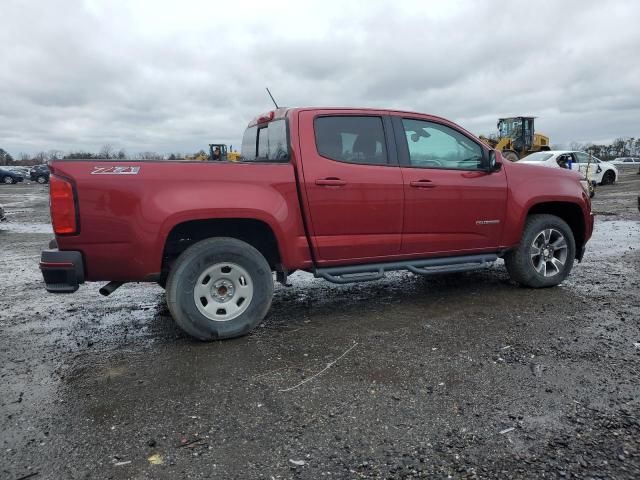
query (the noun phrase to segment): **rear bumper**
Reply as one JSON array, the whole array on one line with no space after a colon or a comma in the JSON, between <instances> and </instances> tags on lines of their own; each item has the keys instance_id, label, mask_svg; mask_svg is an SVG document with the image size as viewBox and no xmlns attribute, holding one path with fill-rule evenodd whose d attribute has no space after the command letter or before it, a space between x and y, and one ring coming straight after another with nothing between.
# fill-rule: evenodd
<instances>
[{"instance_id":1,"label":"rear bumper","mask_svg":"<svg viewBox=\"0 0 640 480\"><path fill-rule=\"evenodd\" d=\"M72 293L78 290L80 284L84 283L84 268L82 254L77 251L59 251L56 247L51 249L43 250L41 254L40 268L44 279L46 290L52 293Z\"/></svg>"}]
</instances>

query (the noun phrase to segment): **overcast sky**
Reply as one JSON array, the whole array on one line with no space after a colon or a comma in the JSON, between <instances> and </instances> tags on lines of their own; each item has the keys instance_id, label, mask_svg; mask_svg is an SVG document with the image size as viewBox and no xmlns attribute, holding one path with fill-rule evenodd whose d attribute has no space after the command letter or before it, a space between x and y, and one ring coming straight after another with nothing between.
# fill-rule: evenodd
<instances>
[{"instance_id":1,"label":"overcast sky","mask_svg":"<svg viewBox=\"0 0 640 480\"><path fill-rule=\"evenodd\" d=\"M537 130L550 136L553 145L577 141L607 141L619 136L640 136L640 7L639 1L350 1L199 1L125 0L57 1L0 0L0 146L13 154L46 150L98 150L105 142L128 151L193 152L214 141L237 145L250 118L273 107L263 87L269 86L280 105L290 106L320 105L392 107L436 114L452 119L477 134L494 132L497 117L518 114L538 116Z\"/></svg>"}]
</instances>

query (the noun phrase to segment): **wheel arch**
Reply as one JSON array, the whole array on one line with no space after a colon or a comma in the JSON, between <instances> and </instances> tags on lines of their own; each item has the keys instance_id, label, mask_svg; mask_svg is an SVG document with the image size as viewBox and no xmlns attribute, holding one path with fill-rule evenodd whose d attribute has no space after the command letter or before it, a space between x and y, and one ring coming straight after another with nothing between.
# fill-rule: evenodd
<instances>
[{"instance_id":1,"label":"wheel arch","mask_svg":"<svg viewBox=\"0 0 640 480\"><path fill-rule=\"evenodd\" d=\"M527 212L527 218L532 215L537 214L546 214L553 215L562 219L568 224L572 231L574 237L576 248L576 258L579 256L585 243L585 227L584 216L580 205L570 202L556 201L550 202L542 202L531 206Z\"/></svg>"},{"instance_id":2,"label":"wheel arch","mask_svg":"<svg viewBox=\"0 0 640 480\"><path fill-rule=\"evenodd\" d=\"M161 281L167 277L173 263L184 250L201 240L216 237L225 237L238 239L251 245L263 255L273 270L279 269L282 257L276 234L269 224L264 221L253 218L215 218L213 219L198 219L184 221L173 226L166 237L162 254Z\"/></svg>"}]
</instances>

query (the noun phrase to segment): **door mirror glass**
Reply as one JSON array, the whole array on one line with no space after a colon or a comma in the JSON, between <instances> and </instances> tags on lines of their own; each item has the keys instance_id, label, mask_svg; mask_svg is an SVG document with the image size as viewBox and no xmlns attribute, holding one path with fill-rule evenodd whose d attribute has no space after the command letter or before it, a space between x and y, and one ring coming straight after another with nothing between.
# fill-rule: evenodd
<instances>
[{"instance_id":1,"label":"door mirror glass","mask_svg":"<svg viewBox=\"0 0 640 480\"><path fill-rule=\"evenodd\" d=\"M494 150L490 150L489 152L487 170L490 172L496 171L498 168L498 164L496 159L496 155Z\"/></svg>"}]
</instances>

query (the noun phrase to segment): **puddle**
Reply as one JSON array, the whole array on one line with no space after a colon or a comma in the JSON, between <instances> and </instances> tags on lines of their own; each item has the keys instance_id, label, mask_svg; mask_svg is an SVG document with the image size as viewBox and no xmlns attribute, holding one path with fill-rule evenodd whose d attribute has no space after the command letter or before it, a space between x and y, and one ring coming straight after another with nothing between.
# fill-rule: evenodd
<instances>
[{"instance_id":1,"label":"puddle","mask_svg":"<svg viewBox=\"0 0 640 480\"><path fill-rule=\"evenodd\" d=\"M616 256L631 251L640 249L640 221L628 220L601 220L596 217L596 221L593 235L587 244L587 249L585 255L585 261L590 257L599 257Z\"/></svg>"},{"instance_id":2,"label":"puddle","mask_svg":"<svg viewBox=\"0 0 640 480\"><path fill-rule=\"evenodd\" d=\"M10 221L6 222L2 222L0 225L0 231L5 231L15 233L25 233L48 234L53 234L53 232L51 224L45 223L29 223L13 222Z\"/></svg>"}]
</instances>

